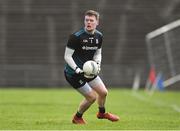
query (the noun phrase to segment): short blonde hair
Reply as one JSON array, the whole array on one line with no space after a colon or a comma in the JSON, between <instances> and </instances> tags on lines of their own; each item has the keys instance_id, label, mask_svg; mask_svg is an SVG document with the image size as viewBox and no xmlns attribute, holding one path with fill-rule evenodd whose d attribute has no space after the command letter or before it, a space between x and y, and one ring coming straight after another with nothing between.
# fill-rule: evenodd
<instances>
[{"instance_id":1,"label":"short blonde hair","mask_svg":"<svg viewBox=\"0 0 180 131\"><path fill-rule=\"evenodd\" d=\"M99 16L100 16L98 12L93 10L89 10L85 12L85 16L95 16L97 20L99 20Z\"/></svg>"}]
</instances>

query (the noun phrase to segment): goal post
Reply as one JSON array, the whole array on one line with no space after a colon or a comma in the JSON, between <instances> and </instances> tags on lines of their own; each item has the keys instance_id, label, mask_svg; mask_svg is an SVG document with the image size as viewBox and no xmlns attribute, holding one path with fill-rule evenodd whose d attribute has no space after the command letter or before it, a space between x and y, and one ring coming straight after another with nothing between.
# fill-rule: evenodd
<instances>
[{"instance_id":1,"label":"goal post","mask_svg":"<svg viewBox=\"0 0 180 131\"><path fill-rule=\"evenodd\" d=\"M163 75L164 81L163 83L164 87L170 86L176 84L174 83L179 83L180 86L180 19L175 21L157 29L151 32L146 35L146 41L148 54L150 66L154 68L157 74L160 73Z\"/></svg>"}]
</instances>

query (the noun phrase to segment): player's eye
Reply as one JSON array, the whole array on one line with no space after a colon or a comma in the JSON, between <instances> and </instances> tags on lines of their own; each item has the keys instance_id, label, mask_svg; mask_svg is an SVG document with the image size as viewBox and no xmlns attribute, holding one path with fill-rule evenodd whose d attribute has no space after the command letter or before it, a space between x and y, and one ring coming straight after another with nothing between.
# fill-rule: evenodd
<instances>
[{"instance_id":1,"label":"player's eye","mask_svg":"<svg viewBox=\"0 0 180 131\"><path fill-rule=\"evenodd\" d=\"M94 22L94 20L92 19L87 19L84 21L89 22Z\"/></svg>"}]
</instances>

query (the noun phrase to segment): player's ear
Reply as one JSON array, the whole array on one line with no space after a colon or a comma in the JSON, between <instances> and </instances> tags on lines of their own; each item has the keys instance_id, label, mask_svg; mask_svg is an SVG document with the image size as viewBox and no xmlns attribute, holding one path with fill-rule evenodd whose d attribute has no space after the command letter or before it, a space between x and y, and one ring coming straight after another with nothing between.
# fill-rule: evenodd
<instances>
[{"instance_id":1,"label":"player's ear","mask_svg":"<svg viewBox=\"0 0 180 131\"><path fill-rule=\"evenodd\" d=\"M99 20L97 20L97 25L96 23L97 27L99 24Z\"/></svg>"}]
</instances>

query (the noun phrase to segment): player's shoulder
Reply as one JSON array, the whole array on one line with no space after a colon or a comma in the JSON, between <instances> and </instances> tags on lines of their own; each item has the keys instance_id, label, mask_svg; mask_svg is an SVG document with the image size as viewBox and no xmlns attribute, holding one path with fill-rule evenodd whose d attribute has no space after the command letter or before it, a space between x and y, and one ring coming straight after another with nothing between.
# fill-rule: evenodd
<instances>
[{"instance_id":1,"label":"player's shoulder","mask_svg":"<svg viewBox=\"0 0 180 131\"><path fill-rule=\"evenodd\" d=\"M95 34L100 35L98 36L103 37L103 33L96 29L95 32Z\"/></svg>"},{"instance_id":2,"label":"player's shoulder","mask_svg":"<svg viewBox=\"0 0 180 131\"><path fill-rule=\"evenodd\" d=\"M83 28L77 31L72 34L73 35L77 37L78 37L84 33L85 33L85 30Z\"/></svg>"}]
</instances>

